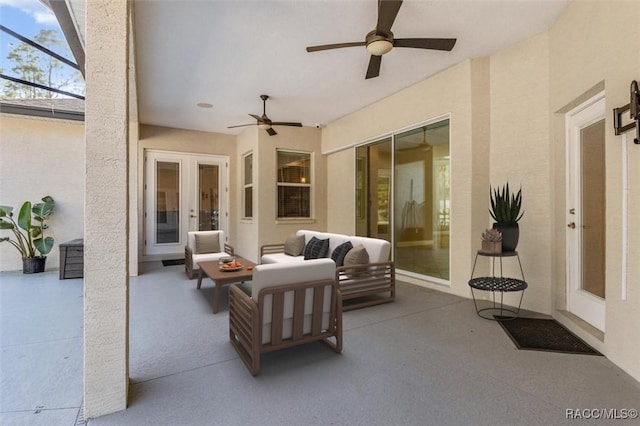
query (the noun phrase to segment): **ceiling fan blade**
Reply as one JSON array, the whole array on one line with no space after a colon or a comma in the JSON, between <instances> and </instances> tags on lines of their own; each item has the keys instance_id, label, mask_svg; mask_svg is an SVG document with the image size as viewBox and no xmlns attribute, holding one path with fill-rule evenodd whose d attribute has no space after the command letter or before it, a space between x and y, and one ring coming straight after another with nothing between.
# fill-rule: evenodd
<instances>
[{"instance_id":1,"label":"ceiling fan blade","mask_svg":"<svg viewBox=\"0 0 640 426\"><path fill-rule=\"evenodd\" d=\"M302 127L302 123L294 122L272 122L271 125L289 126L296 127Z\"/></svg>"},{"instance_id":2,"label":"ceiling fan blade","mask_svg":"<svg viewBox=\"0 0 640 426\"><path fill-rule=\"evenodd\" d=\"M406 38L404 39L394 39L394 47L399 47L416 48L438 50L447 51L451 51L456 43L457 39L453 38Z\"/></svg>"},{"instance_id":3,"label":"ceiling fan blade","mask_svg":"<svg viewBox=\"0 0 640 426\"><path fill-rule=\"evenodd\" d=\"M267 133L268 133L270 137L271 136L277 135L277 132L272 128L267 128L269 129L265 129Z\"/></svg>"},{"instance_id":4,"label":"ceiling fan blade","mask_svg":"<svg viewBox=\"0 0 640 426\"><path fill-rule=\"evenodd\" d=\"M226 128L234 128L250 126L254 126L257 124L253 123L251 124L247 124L239 125L229 126Z\"/></svg>"},{"instance_id":5,"label":"ceiling fan blade","mask_svg":"<svg viewBox=\"0 0 640 426\"><path fill-rule=\"evenodd\" d=\"M313 52L333 49L349 47L361 46L365 46L367 42L363 41L361 42L355 42L341 43L324 45L310 46L306 48L307 52Z\"/></svg>"},{"instance_id":6,"label":"ceiling fan blade","mask_svg":"<svg viewBox=\"0 0 640 426\"><path fill-rule=\"evenodd\" d=\"M382 32L387 33L391 31L391 28L396 18L400 8L402 4L402 0L378 0L378 17L376 29L378 32Z\"/></svg>"},{"instance_id":7,"label":"ceiling fan blade","mask_svg":"<svg viewBox=\"0 0 640 426\"><path fill-rule=\"evenodd\" d=\"M247 114L249 115L258 121L261 121L261 117L258 116L254 114Z\"/></svg>"},{"instance_id":8,"label":"ceiling fan blade","mask_svg":"<svg viewBox=\"0 0 640 426\"><path fill-rule=\"evenodd\" d=\"M368 79L373 78L379 76L381 61L382 57L381 56L371 55L371 56L370 60L365 79Z\"/></svg>"}]
</instances>

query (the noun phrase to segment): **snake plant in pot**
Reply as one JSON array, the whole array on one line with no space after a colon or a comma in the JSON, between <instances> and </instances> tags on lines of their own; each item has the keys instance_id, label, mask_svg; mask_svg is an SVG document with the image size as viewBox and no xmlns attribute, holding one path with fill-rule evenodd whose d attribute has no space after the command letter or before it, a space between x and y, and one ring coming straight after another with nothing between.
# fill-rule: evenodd
<instances>
[{"instance_id":1,"label":"snake plant in pot","mask_svg":"<svg viewBox=\"0 0 640 426\"><path fill-rule=\"evenodd\" d=\"M23 203L18 213L17 222L14 218L13 207L7 206L0 206L0 230L7 230L12 232L14 238L8 237L0 237L0 242L8 242L18 250L23 260L23 273L27 274L31 273L44 272L46 257L53 247L54 241L53 237L45 235L45 231L48 227L45 222L53 212L55 204L54 199L49 196L45 196L40 203L32 204L29 200Z\"/></svg>"},{"instance_id":2,"label":"snake plant in pot","mask_svg":"<svg viewBox=\"0 0 640 426\"><path fill-rule=\"evenodd\" d=\"M518 222L523 216L524 212L521 212L522 198L522 192L521 187L517 193L510 193L509 184L507 183L501 188L490 189L491 206L490 213L495 222L493 228L499 230L502 234L502 252L516 251L519 238L519 229Z\"/></svg>"}]
</instances>

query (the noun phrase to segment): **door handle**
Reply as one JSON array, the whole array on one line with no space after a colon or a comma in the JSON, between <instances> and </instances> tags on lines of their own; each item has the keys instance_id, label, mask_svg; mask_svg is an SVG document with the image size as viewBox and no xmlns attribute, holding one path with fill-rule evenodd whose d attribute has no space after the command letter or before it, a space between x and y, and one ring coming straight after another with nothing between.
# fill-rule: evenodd
<instances>
[{"instance_id":1,"label":"door handle","mask_svg":"<svg viewBox=\"0 0 640 426\"><path fill-rule=\"evenodd\" d=\"M192 218L197 218L197 216L192 214L189 216Z\"/></svg>"},{"instance_id":2,"label":"door handle","mask_svg":"<svg viewBox=\"0 0 640 426\"><path fill-rule=\"evenodd\" d=\"M572 222L568 224L567 227L573 229L577 228L576 227L575 222Z\"/></svg>"}]
</instances>

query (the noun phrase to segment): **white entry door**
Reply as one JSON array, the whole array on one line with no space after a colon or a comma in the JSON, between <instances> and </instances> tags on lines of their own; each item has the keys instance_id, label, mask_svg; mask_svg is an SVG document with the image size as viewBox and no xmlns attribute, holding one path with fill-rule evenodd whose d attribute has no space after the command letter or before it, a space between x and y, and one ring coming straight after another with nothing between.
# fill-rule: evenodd
<instances>
[{"instance_id":1,"label":"white entry door","mask_svg":"<svg viewBox=\"0 0 640 426\"><path fill-rule=\"evenodd\" d=\"M162 151L146 150L145 155L145 256L162 255L183 255L188 231L203 230L227 230L228 207L227 190L228 158L219 156L195 155Z\"/></svg>"},{"instance_id":2,"label":"white entry door","mask_svg":"<svg viewBox=\"0 0 640 426\"><path fill-rule=\"evenodd\" d=\"M567 294L568 310L600 330L604 331L605 323L605 305L606 201L605 144L605 107L604 92L568 113L566 118L567 140L567 179L568 185L567 196L567 267L568 289Z\"/></svg>"}]
</instances>

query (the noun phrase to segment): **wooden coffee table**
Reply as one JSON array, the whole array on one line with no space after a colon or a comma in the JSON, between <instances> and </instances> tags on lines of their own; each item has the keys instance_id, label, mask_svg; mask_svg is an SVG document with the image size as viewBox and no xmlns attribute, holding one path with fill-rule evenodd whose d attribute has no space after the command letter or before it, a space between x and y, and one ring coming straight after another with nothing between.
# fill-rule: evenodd
<instances>
[{"instance_id":1,"label":"wooden coffee table","mask_svg":"<svg viewBox=\"0 0 640 426\"><path fill-rule=\"evenodd\" d=\"M197 289L201 289L202 280L205 275L211 279L215 283L213 314L218 313L220 296L222 286L234 283L248 281L252 279L253 268L256 264L242 257L234 256L236 261L243 264L242 269L235 271L226 271L220 269L220 265L218 260L212 261L199 262L199 271L197 285ZM247 270L248 266L252 270Z\"/></svg>"}]
</instances>

